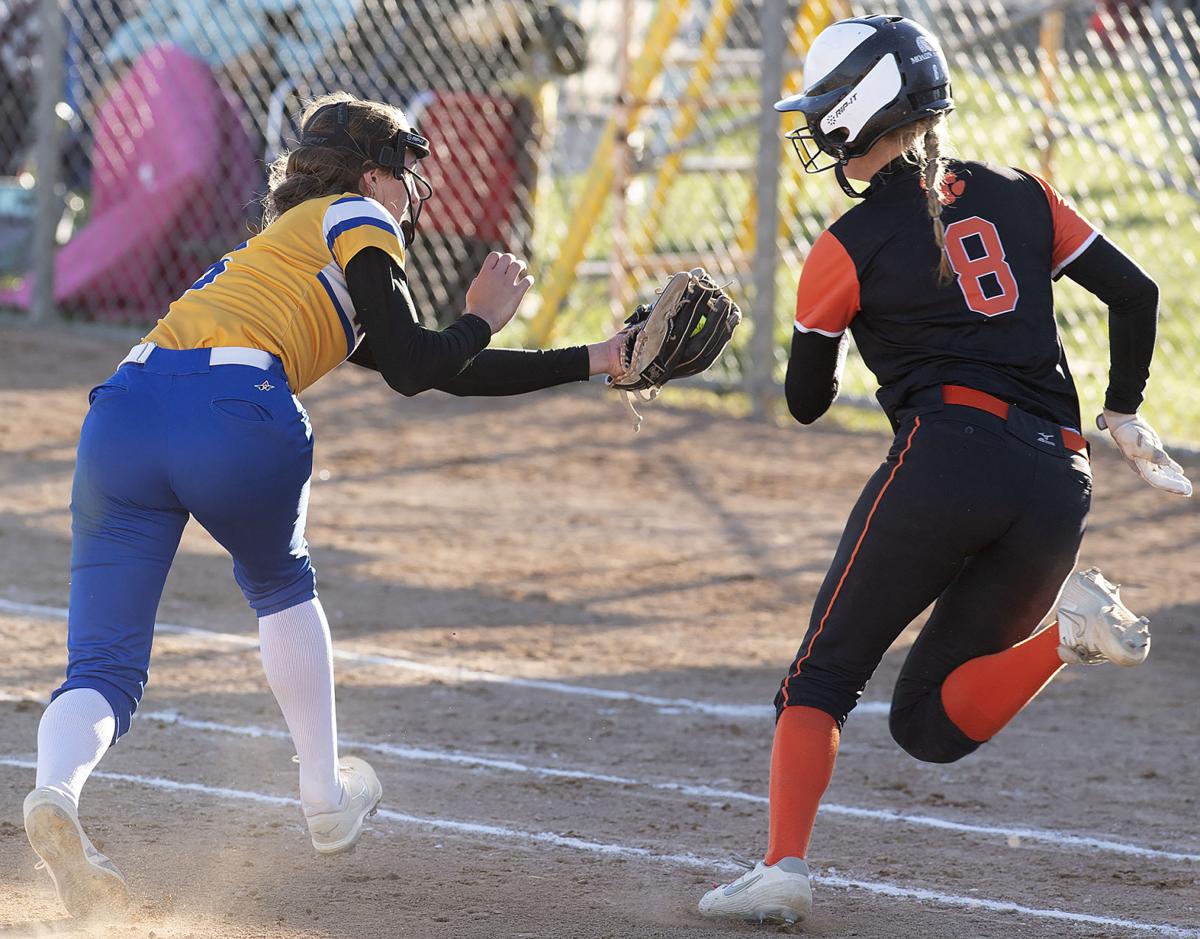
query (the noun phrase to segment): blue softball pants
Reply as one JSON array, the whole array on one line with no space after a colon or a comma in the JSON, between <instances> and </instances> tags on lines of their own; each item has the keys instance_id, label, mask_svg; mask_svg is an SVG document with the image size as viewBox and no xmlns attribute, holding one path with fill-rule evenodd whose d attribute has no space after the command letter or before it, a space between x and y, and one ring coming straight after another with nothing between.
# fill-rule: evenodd
<instances>
[{"instance_id":1,"label":"blue softball pants","mask_svg":"<svg viewBox=\"0 0 1200 939\"><path fill-rule=\"evenodd\" d=\"M209 349L177 351L155 348L142 363L126 363L90 394L90 409L82 426L72 492L72 544L66 679L53 696L74 688L92 688L105 696L117 717L115 740L127 731L146 684L157 607L186 522L191 515L232 555L235 580L260 618L315 598L315 576L304 535L312 462L312 433L306 412L292 393L278 359L266 370L245 365L209 365Z\"/></svg>"}]
</instances>

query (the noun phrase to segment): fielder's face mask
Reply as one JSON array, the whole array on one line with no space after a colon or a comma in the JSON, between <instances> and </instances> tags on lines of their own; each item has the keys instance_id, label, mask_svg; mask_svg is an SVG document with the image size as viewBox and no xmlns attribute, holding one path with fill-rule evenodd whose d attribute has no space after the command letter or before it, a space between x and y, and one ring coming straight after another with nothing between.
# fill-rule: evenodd
<instances>
[{"instance_id":1,"label":"fielder's face mask","mask_svg":"<svg viewBox=\"0 0 1200 939\"><path fill-rule=\"evenodd\" d=\"M429 156L431 152L428 139L412 130L400 129L391 139L375 145L374 151L361 145L348 130L348 102L337 102L320 107L308 121L309 125L315 123L320 115L331 109L336 109L336 120L332 130L322 134L304 132L299 141L299 146L323 146L350 152L384 169L390 170L394 177L404 183L406 194L406 218L399 223L408 247L416 241L418 224L423 204L433 196L432 185L416 171L416 162Z\"/></svg>"}]
</instances>

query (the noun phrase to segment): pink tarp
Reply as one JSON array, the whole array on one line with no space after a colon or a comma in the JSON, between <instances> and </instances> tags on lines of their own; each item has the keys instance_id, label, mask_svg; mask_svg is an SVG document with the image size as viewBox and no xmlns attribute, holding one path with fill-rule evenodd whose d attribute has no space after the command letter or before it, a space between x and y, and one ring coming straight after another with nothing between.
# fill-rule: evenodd
<instances>
[{"instance_id":1,"label":"pink tarp","mask_svg":"<svg viewBox=\"0 0 1200 939\"><path fill-rule=\"evenodd\" d=\"M218 86L207 64L177 49L161 46L148 51L131 68L96 113L90 221L57 253L54 295L59 306L101 318L153 319L226 249L245 236L244 216L258 178L253 149L242 123L241 105ZM32 284L30 279L0 299L0 303L29 307Z\"/></svg>"}]
</instances>

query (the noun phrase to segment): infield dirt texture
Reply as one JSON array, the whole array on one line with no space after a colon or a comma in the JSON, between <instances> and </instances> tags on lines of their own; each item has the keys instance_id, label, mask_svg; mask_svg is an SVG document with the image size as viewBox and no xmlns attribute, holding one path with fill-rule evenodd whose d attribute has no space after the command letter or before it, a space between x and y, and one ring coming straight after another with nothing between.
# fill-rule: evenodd
<instances>
[{"instance_id":1,"label":"infield dirt texture","mask_svg":"<svg viewBox=\"0 0 1200 939\"><path fill-rule=\"evenodd\" d=\"M227 558L202 530L189 525L165 593L143 717L102 763L81 804L89 831L126 872L135 901L128 922L87 927L66 923L20 827L41 705L63 672L71 471L86 395L137 337L86 331L38 332L0 325L0 677L0 935L136 937L705 937L776 934L778 929L715 925L698 919L694 904L709 883L729 878L728 856L763 850L773 693L798 644L849 506L889 445L882 435L764 425L659 405L635 438L622 405L599 384L509 400L399 399L372 374L345 366L305 396L318 439L308 534L334 635L342 749L371 759L385 786L383 807L354 855L324 860L312 853L298 808L292 750L257 660L254 621L232 581ZM1095 504L1080 563L1099 565L1153 623L1153 652L1142 669L1075 669L1059 678L995 741L956 765L920 765L898 749L887 734L885 703L914 631L900 637L847 725L834 780L814 838L816 912L798 934L827 937L1200 937L1200 505L1150 491L1102 444L1095 458Z\"/></svg>"}]
</instances>

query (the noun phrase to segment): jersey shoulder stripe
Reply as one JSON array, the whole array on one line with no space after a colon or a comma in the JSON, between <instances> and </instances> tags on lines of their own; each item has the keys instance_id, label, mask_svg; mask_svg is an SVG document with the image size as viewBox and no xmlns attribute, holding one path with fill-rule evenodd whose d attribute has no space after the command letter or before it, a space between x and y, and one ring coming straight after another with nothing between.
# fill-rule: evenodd
<instances>
[{"instance_id":1,"label":"jersey shoulder stripe","mask_svg":"<svg viewBox=\"0 0 1200 939\"><path fill-rule=\"evenodd\" d=\"M336 240L343 234L356 228L364 226L372 226L394 234L394 226L379 220L368 217L356 217L339 223L328 230L325 235L327 245L332 253Z\"/></svg>"},{"instance_id":2,"label":"jersey shoulder stripe","mask_svg":"<svg viewBox=\"0 0 1200 939\"><path fill-rule=\"evenodd\" d=\"M332 229L340 227L346 231L350 226L346 223L356 221L365 224L373 224L400 237L400 232L393 218L379 202L363 196L345 196L332 202L325 211L323 221L323 232L328 242Z\"/></svg>"},{"instance_id":3,"label":"jersey shoulder stripe","mask_svg":"<svg viewBox=\"0 0 1200 939\"><path fill-rule=\"evenodd\" d=\"M392 255L399 263L403 264L404 252L402 235L394 219L380 203L362 196L346 196L332 202L325 211L322 221L322 234L333 259L343 268L356 253L366 247L377 247Z\"/></svg>"}]
</instances>

